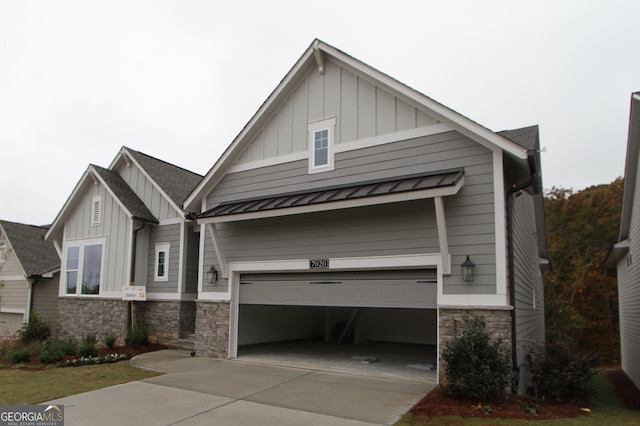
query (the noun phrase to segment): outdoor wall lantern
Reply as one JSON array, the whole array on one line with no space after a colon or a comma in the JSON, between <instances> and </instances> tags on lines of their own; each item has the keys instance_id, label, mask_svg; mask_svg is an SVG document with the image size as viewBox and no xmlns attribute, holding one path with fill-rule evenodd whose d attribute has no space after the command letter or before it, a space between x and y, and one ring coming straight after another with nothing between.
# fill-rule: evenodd
<instances>
[{"instance_id":1,"label":"outdoor wall lantern","mask_svg":"<svg viewBox=\"0 0 640 426\"><path fill-rule=\"evenodd\" d=\"M218 273L213 264L207 272L208 283L211 284L212 284L217 281L218 277Z\"/></svg>"},{"instance_id":2,"label":"outdoor wall lantern","mask_svg":"<svg viewBox=\"0 0 640 426\"><path fill-rule=\"evenodd\" d=\"M472 282L474 279L474 275L475 265L470 259L468 255L467 255L466 259L461 265L462 273L462 277L464 282Z\"/></svg>"}]
</instances>

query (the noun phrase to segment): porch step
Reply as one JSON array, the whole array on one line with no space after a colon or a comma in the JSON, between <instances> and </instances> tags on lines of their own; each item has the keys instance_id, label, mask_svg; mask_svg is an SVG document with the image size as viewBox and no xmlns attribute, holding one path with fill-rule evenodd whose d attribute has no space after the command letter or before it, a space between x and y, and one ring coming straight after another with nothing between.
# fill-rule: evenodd
<instances>
[{"instance_id":1,"label":"porch step","mask_svg":"<svg viewBox=\"0 0 640 426\"><path fill-rule=\"evenodd\" d=\"M173 341L167 346L169 346L174 349L185 350L190 351L194 351L196 338L195 334L189 334L184 337Z\"/></svg>"}]
</instances>

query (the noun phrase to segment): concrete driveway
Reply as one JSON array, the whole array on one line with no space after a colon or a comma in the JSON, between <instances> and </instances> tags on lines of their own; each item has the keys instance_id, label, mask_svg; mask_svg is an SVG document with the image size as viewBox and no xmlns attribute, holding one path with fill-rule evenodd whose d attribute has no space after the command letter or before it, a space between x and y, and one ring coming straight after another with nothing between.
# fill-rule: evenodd
<instances>
[{"instance_id":1,"label":"concrete driveway","mask_svg":"<svg viewBox=\"0 0 640 426\"><path fill-rule=\"evenodd\" d=\"M186 351L167 350L140 355L131 360L131 364L138 367L166 373L161 376L46 402L65 405L65 425L231 425L263 425L267 424L288 425L390 425L434 387L434 383L416 382L334 373L321 371L206 358L191 358Z\"/></svg>"}]
</instances>

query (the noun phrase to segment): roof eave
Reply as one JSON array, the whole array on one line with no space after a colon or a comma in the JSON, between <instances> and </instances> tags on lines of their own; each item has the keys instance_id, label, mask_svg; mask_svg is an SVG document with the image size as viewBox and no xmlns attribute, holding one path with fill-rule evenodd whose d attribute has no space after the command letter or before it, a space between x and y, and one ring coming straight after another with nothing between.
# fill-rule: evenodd
<instances>
[{"instance_id":1,"label":"roof eave","mask_svg":"<svg viewBox=\"0 0 640 426\"><path fill-rule=\"evenodd\" d=\"M629 236L632 210L636 185L636 180L638 164L637 160L640 150L640 92L634 92L631 97L630 115L629 122L627 148L625 163L624 187L619 236L618 241L625 241Z\"/></svg>"}]
</instances>

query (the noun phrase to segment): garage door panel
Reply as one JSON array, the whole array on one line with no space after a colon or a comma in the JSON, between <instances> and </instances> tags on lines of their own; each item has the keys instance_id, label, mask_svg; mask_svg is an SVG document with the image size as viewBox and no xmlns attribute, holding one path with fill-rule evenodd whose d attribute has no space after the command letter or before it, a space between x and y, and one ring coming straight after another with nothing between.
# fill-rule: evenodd
<instances>
[{"instance_id":1,"label":"garage door panel","mask_svg":"<svg viewBox=\"0 0 640 426\"><path fill-rule=\"evenodd\" d=\"M240 303L247 304L299 305L312 306L394 307L436 308L436 289L435 270L422 270L420 271L368 271L361 273L351 271L323 273L269 274L245 274L241 277L240 296Z\"/></svg>"}]
</instances>

